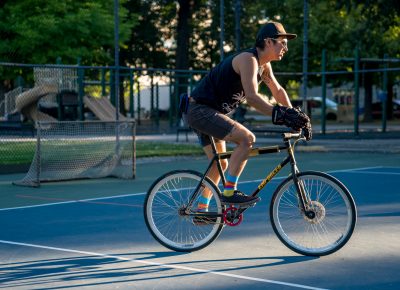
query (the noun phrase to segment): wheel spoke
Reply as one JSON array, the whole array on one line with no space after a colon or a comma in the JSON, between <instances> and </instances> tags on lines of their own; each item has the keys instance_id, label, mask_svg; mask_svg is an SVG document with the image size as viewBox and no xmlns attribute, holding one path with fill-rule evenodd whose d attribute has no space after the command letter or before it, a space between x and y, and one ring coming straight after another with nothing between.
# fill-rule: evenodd
<instances>
[{"instance_id":1,"label":"wheel spoke","mask_svg":"<svg viewBox=\"0 0 400 290\"><path fill-rule=\"evenodd\" d=\"M221 218L219 218L213 223L202 225L195 224L192 216L187 215L185 211L189 203L192 198L196 201L197 197L201 195L202 191L208 190L212 194L209 208L210 212L214 212L221 217L222 209L219 198L219 190L205 178L199 192L193 197L194 192L198 185L201 179L201 175L190 171L178 171L166 175L160 178L152 187L149 191L145 203L145 214L146 224L154 237L163 245L171 249L179 251L194 251L206 246L214 240L219 234L222 228ZM194 208L198 204L193 204Z\"/></svg>"},{"instance_id":2,"label":"wheel spoke","mask_svg":"<svg viewBox=\"0 0 400 290\"><path fill-rule=\"evenodd\" d=\"M343 186L334 178L326 174L314 172L310 172L297 175L300 183L301 182L305 191L309 209L312 215L308 216L300 211L296 188L292 179L288 179L278 189L274 194L271 206L271 220L274 230L283 243L293 250L302 254L309 255L323 255L331 253L342 247L350 237L354 229L356 219L355 206L350 194L347 189Z\"/></svg>"}]
</instances>

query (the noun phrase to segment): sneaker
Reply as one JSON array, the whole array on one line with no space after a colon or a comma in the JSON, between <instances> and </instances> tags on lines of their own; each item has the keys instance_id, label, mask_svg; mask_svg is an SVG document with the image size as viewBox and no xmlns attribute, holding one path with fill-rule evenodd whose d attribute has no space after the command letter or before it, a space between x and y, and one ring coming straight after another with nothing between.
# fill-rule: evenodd
<instances>
[{"instance_id":1,"label":"sneaker","mask_svg":"<svg viewBox=\"0 0 400 290\"><path fill-rule=\"evenodd\" d=\"M214 217L197 216L193 217L193 220L192 220L195 225L207 225L216 223L217 217ZM208 212L208 209L198 209L198 212Z\"/></svg>"},{"instance_id":2,"label":"sneaker","mask_svg":"<svg viewBox=\"0 0 400 290\"><path fill-rule=\"evenodd\" d=\"M222 200L221 198L222 204L237 204L241 206L251 205L261 200L259 197L249 196L248 196L241 192L237 190L235 190L234 194L231 196L226 196L222 195Z\"/></svg>"}]
</instances>

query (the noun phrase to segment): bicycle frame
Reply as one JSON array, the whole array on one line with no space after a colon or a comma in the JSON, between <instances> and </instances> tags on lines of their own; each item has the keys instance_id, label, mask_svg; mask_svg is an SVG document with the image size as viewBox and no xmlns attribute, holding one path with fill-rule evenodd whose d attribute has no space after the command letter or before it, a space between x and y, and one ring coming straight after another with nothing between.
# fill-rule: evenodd
<instances>
[{"instance_id":1,"label":"bicycle frame","mask_svg":"<svg viewBox=\"0 0 400 290\"><path fill-rule=\"evenodd\" d=\"M287 150L287 155L260 183L251 195L256 197L264 187L290 162L291 168L291 175L294 181L295 186L298 193L300 205L302 210L306 213L309 211L308 205L309 201L302 184L297 177L298 169L294 154L294 147L300 136L300 133L282 133L283 137L284 145L278 145L254 148L250 150L249 158L252 157L264 154L274 153L278 153L282 150ZM229 159L234 151L230 151L219 153L217 152L214 139L210 136L212 149L214 155L212 159L211 159L207 168L194 192L188 204L188 209L189 209L197 197L202 183L207 175L210 171L215 161L223 186L226 182L225 176L220 161L223 159ZM292 145L291 138L298 138ZM244 212L247 208L241 208L240 213Z\"/></svg>"}]
</instances>

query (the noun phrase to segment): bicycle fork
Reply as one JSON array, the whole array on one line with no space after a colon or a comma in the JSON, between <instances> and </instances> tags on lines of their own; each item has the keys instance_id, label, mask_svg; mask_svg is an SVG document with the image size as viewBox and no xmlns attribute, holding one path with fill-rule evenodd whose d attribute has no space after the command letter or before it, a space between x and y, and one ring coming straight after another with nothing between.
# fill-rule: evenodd
<instances>
[{"instance_id":1,"label":"bicycle fork","mask_svg":"<svg viewBox=\"0 0 400 290\"><path fill-rule=\"evenodd\" d=\"M291 169L292 176L296 190L299 202L300 209L302 210L307 217L312 218L313 218L315 214L312 210L311 212L309 205L311 201L306 191L303 183L298 177L299 170L297 166L297 163L294 156L293 148L292 146L288 146L287 151L288 149L288 158L290 159ZM288 140L288 144L290 145L290 141Z\"/></svg>"}]
</instances>

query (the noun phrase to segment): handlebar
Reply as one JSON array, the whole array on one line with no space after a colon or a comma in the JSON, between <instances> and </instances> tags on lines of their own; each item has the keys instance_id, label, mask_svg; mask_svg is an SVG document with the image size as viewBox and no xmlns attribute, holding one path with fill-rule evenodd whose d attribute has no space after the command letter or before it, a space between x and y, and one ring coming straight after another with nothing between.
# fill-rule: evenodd
<instances>
[{"instance_id":1,"label":"handlebar","mask_svg":"<svg viewBox=\"0 0 400 290\"><path fill-rule=\"evenodd\" d=\"M299 132L295 132L283 133L282 136L284 140L295 139L305 139L301 131Z\"/></svg>"},{"instance_id":2,"label":"handlebar","mask_svg":"<svg viewBox=\"0 0 400 290\"><path fill-rule=\"evenodd\" d=\"M284 141L286 141L290 139L294 139L299 140L304 139L305 141L305 138L302 133L302 130L298 131L297 132L290 128L283 128L279 126L278 127L258 128L254 128L250 130L253 132L271 133L276 134L281 134L282 137Z\"/></svg>"}]
</instances>

